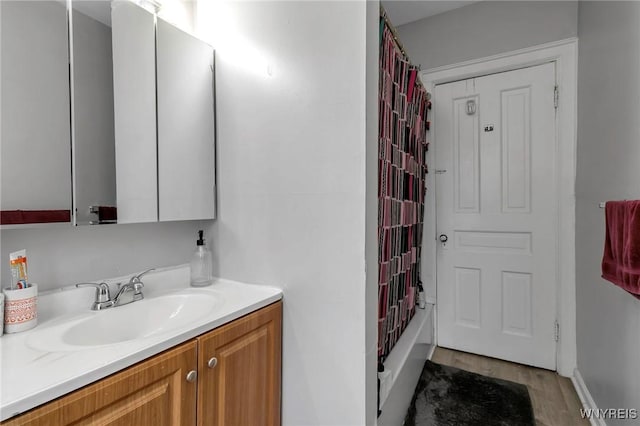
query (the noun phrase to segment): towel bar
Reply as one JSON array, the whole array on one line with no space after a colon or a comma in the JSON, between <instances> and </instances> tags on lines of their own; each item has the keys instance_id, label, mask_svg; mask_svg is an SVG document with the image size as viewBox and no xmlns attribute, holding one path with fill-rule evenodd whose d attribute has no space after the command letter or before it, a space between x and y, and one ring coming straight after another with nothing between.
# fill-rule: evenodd
<instances>
[{"instance_id":1,"label":"towel bar","mask_svg":"<svg viewBox=\"0 0 640 426\"><path fill-rule=\"evenodd\" d=\"M600 202L599 204L599 208L605 208L605 206L606 202Z\"/></svg>"}]
</instances>

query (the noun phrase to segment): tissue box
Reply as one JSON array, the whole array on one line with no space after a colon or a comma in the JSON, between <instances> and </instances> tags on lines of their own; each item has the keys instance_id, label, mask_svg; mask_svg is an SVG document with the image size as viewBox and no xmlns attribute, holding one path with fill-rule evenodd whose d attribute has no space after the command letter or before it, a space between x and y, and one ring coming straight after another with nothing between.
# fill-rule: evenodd
<instances>
[{"instance_id":1,"label":"tissue box","mask_svg":"<svg viewBox=\"0 0 640 426\"><path fill-rule=\"evenodd\" d=\"M26 289L4 289L3 292L5 297L4 304L4 333L14 333L29 330L37 325L37 284L31 283Z\"/></svg>"}]
</instances>

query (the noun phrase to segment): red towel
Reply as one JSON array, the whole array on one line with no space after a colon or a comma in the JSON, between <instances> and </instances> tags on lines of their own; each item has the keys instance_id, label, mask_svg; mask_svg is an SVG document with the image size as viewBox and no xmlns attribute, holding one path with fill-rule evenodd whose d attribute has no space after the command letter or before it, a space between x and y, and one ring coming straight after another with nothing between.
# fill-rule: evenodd
<instances>
[{"instance_id":1,"label":"red towel","mask_svg":"<svg viewBox=\"0 0 640 426\"><path fill-rule=\"evenodd\" d=\"M99 206L98 209L98 217L100 222L111 221L116 221L117 219L117 207L105 206Z\"/></svg>"},{"instance_id":2,"label":"red towel","mask_svg":"<svg viewBox=\"0 0 640 426\"><path fill-rule=\"evenodd\" d=\"M0 225L24 224L39 223L71 222L71 210L2 210L0 213Z\"/></svg>"},{"instance_id":3,"label":"red towel","mask_svg":"<svg viewBox=\"0 0 640 426\"><path fill-rule=\"evenodd\" d=\"M602 263L602 277L620 287L640 299L640 200L633 201L610 201L606 203L606 233L604 251Z\"/></svg>"}]
</instances>

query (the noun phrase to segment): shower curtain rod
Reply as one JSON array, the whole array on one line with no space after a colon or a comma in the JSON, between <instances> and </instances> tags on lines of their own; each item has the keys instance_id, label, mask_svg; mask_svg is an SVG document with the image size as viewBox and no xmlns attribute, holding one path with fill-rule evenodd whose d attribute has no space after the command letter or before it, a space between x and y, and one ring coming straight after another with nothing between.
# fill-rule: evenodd
<instances>
[{"instance_id":1,"label":"shower curtain rod","mask_svg":"<svg viewBox=\"0 0 640 426\"><path fill-rule=\"evenodd\" d=\"M411 64L411 60L403 46L400 40L400 38L395 28L391 22L382 4L380 4L380 15L384 20L386 25L390 30L393 36L395 42L400 51L406 60ZM421 79L416 79L422 87L426 89L422 83ZM427 91L427 100L431 99L431 94ZM421 63L417 67L419 72L421 69Z\"/></svg>"},{"instance_id":2,"label":"shower curtain rod","mask_svg":"<svg viewBox=\"0 0 640 426\"><path fill-rule=\"evenodd\" d=\"M395 41L404 57L409 61L409 57L404 48L401 42L397 32L395 28L391 22L382 4L380 4L380 15L385 21L385 23L389 28L393 35Z\"/></svg>"}]
</instances>

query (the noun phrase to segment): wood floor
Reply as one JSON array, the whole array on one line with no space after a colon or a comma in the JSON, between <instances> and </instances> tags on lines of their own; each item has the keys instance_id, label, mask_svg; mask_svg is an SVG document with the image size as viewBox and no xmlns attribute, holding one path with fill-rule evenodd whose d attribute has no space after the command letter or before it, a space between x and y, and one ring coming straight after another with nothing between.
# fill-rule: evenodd
<instances>
[{"instance_id":1,"label":"wood floor","mask_svg":"<svg viewBox=\"0 0 640 426\"><path fill-rule=\"evenodd\" d=\"M508 380L527 385L532 402L537 426L589 426L589 421L581 418L579 410L582 407L570 379L560 376L554 372L482 356L437 347L432 358L433 362L458 368L487 376Z\"/></svg>"}]
</instances>

